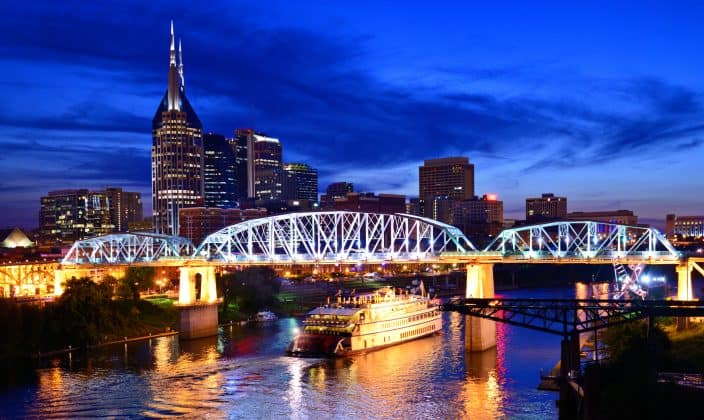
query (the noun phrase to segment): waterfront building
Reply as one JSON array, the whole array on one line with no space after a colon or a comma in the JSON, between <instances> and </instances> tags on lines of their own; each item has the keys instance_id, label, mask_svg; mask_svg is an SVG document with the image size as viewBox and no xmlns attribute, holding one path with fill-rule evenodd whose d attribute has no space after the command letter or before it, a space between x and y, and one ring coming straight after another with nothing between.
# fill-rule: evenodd
<instances>
[{"instance_id":1,"label":"waterfront building","mask_svg":"<svg viewBox=\"0 0 704 420\"><path fill-rule=\"evenodd\" d=\"M424 199L428 199L431 197L446 197L451 200L458 200L471 199L474 195L474 165L470 163L468 157L447 157L445 158L431 159L425 160L423 165L419 167L419 198Z\"/></svg>"},{"instance_id":2,"label":"waterfront building","mask_svg":"<svg viewBox=\"0 0 704 420\"><path fill-rule=\"evenodd\" d=\"M334 208L333 202L337 198L341 198L345 197L347 193L354 192L353 184L348 182L334 182L329 184L324 194L321 195L320 200L320 208L328 210Z\"/></svg>"},{"instance_id":3,"label":"waterfront building","mask_svg":"<svg viewBox=\"0 0 704 420\"><path fill-rule=\"evenodd\" d=\"M0 248L21 248L30 247L34 245L34 243L21 229L17 228L11 228L9 229L0 229Z\"/></svg>"},{"instance_id":4,"label":"waterfront building","mask_svg":"<svg viewBox=\"0 0 704 420\"><path fill-rule=\"evenodd\" d=\"M312 202L318 202L318 174L317 170L304 163L288 163L283 166L283 199L288 200L306 200Z\"/></svg>"},{"instance_id":5,"label":"waterfront building","mask_svg":"<svg viewBox=\"0 0 704 420\"><path fill-rule=\"evenodd\" d=\"M206 207L232 208L237 207L238 191L237 163L236 159L237 147L235 140L226 139L223 135L210 133L203 136L204 162L204 202Z\"/></svg>"},{"instance_id":6,"label":"waterfront building","mask_svg":"<svg viewBox=\"0 0 704 420\"><path fill-rule=\"evenodd\" d=\"M186 96L181 45L179 40L179 59L177 64L174 34L172 22L170 41L170 56L167 89L155 113L152 123L152 147L151 154L153 220L155 232L164 234L177 235L179 231L179 208L192 207L204 201L202 125Z\"/></svg>"},{"instance_id":7,"label":"waterfront building","mask_svg":"<svg viewBox=\"0 0 704 420\"><path fill-rule=\"evenodd\" d=\"M41 197L39 220L40 232L40 238L44 241L65 241L70 242L89 237L107 234L115 231L115 224L111 221L110 201L107 194L103 191L97 192L92 192L86 189L75 189L71 190L50 191L47 196Z\"/></svg>"},{"instance_id":8,"label":"waterfront building","mask_svg":"<svg viewBox=\"0 0 704 420\"><path fill-rule=\"evenodd\" d=\"M254 159L253 155L254 151L254 130L247 128L240 128L235 130L235 135L234 139L235 147L235 156L236 164L235 168L236 188L236 195L238 200L241 200L255 197Z\"/></svg>"},{"instance_id":9,"label":"waterfront building","mask_svg":"<svg viewBox=\"0 0 704 420\"><path fill-rule=\"evenodd\" d=\"M179 236L190 239L196 247L209 235L225 227L242 222L243 221L268 216L266 209L250 209L242 210L237 208L201 207L191 207L189 208L183 208L179 210L180 226Z\"/></svg>"},{"instance_id":10,"label":"waterfront building","mask_svg":"<svg viewBox=\"0 0 704 420\"><path fill-rule=\"evenodd\" d=\"M452 224L458 227L466 234L473 237L480 236L496 236L503 228L503 202L499 200L496 194L485 194L481 198L475 197L471 200L454 201L452 211Z\"/></svg>"},{"instance_id":11,"label":"waterfront building","mask_svg":"<svg viewBox=\"0 0 704 420\"><path fill-rule=\"evenodd\" d=\"M677 216L674 214L668 214L666 217L666 233L668 237L685 237L704 238L704 216Z\"/></svg>"},{"instance_id":12,"label":"waterfront building","mask_svg":"<svg viewBox=\"0 0 704 420\"><path fill-rule=\"evenodd\" d=\"M567 198L556 196L551 193L544 193L539 197L527 198L525 206L525 219L527 223L539 223L554 220L566 219L567 214Z\"/></svg>"},{"instance_id":13,"label":"waterfront building","mask_svg":"<svg viewBox=\"0 0 704 420\"><path fill-rule=\"evenodd\" d=\"M378 195L370 192L366 193L349 192L343 197L335 198L333 204L334 210L349 211L380 213L404 213L406 209L406 197L403 195L382 193Z\"/></svg>"},{"instance_id":14,"label":"waterfront building","mask_svg":"<svg viewBox=\"0 0 704 420\"><path fill-rule=\"evenodd\" d=\"M129 223L141 222L143 219L143 204L140 192L133 192L123 191L123 189L118 187L106 187L105 192L108 199L110 219L117 232L125 232L129 230Z\"/></svg>"},{"instance_id":15,"label":"waterfront building","mask_svg":"<svg viewBox=\"0 0 704 420\"><path fill-rule=\"evenodd\" d=\"M254 195L255 199L274 200L282 199L283 193L282 147L278 139L255 133L253 137L254 191Z\"/></svg>"},{"instance_id":16,"label":"waterfront building","mask_svg":"<svg viewBox=\"0 0 704 420\"><path fill-rule=\"evenodd\" d=\"M625 225L634 226L638 224L638 218L631 210L611 210L612 211L571 212L565 217L569 220L580 221L592 221Z\"/></svg>"}]
</instances>

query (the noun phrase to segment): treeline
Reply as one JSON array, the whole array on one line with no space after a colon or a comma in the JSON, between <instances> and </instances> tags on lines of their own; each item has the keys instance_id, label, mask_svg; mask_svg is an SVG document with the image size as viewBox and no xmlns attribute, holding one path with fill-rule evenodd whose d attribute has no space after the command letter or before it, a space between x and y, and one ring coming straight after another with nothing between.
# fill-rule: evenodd
<instances>
[{"instance_id":1,"label":"treeline","mask_svg":"<svg viewBox=\"0 0 704 420\"><path fill-rule=\"evenodd\" d=\"M280 283L274 270L268 267L250 267L240 271L233 272L217 277L218 295L222 297L223 303L220 309L220 321L245 318L254 314L259 310L266 309L277 311L280 304L277 298L280 288Z\"/></svg>"},{"instance_id":2,"label":"treeline","mask_svg":"<svg viewBox=\"0 0 704 420\"><path fill-rule=\"evenodd\" d=\"M661 318L655 328L648 330L647 321L637 321L607 328L601 336L602 343L606 346L608 362L590 366L585 371L585 393L587 397L584 406L584 418L606 419L611 418L686 418L692 416L692 410L699 406L704 396L704 390L688 390L668 383L657 383L657 372L682 372L700 374L704 372L704 330L700 327L696 327L674 340L664 331L674 329L675 318Z\"/></svg>"},{"instance_id":3,"label":"treeline","mask_svg":"<svg viewBox=\"0 0 704 420\"><path fill-rule=\"evenodd\" d=\"M81 347L124 336L133 336L148 332L161 324L175 325L176 314L139 299L139 290L147 287L154 275L152 268L130 268L123 279L118 280L107 276L99 285L87 278L73 279L66 282L64 292L57 300L42 305L17 303L10 299L0 299L0 368L11 368L19 361L27 361L38 353L51 351L69 347Z\"/></svg>"}]
</instances>

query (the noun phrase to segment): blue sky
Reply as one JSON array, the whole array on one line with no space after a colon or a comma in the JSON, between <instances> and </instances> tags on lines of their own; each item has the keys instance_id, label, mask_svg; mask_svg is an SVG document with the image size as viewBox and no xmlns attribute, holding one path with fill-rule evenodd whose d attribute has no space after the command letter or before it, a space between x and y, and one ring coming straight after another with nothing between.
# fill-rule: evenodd
<instances>
[{"instance_id":1,"label":"blue sky","mask_svg":"<svg viewBox=\"0 0 704 420\"><path fill-rule=\"evenodd\" d=\"M568 210L633 209L643 220L663 220L666 213L703 214L704 206L700 160L704 157L704 25L704 3L698 2L528 2L256 2L172 2L16 2L5 5L0 20L0 85L4 94L0 107L0 194L4 209L0 225L36 226L40 196L53 189L114 186L142 192L150 213L150 121L166 86L170 18L183 42L187 94L207 130L230 135L235 128L250 126L282 140L285 161L304 161L319 169L321 190L331 181L352 181L359 190L417 195L417 168L425 158L465 155L475 164L477 194L496 192L504 201L505 217L522 217L525 197L547 192L568 196Z\"/></svg>"}]
</instances>

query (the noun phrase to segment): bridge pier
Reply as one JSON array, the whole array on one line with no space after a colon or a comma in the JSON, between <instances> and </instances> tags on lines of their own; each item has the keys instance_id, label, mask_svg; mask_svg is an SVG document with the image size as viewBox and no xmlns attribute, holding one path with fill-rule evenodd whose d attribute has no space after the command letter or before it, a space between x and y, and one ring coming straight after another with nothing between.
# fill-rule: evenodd
<instances>
[{"instance_id":1,"label":"bridge pier","mask_svg":"<svg viewBox=\"0 0 704 420\"><path fill-rule=\"evenodd\" d=\"M483 351L496 346L496 326L494 321L483 318L471 316L467 316L465 322L465 348L469 351ZM494 297L493 264L467 264L466 298L490 298Z\"/></svg>"},{"instance_id":2,"label":"bridge pier","mask_svg":"<svg viewBox=\"0 0 704 420\"><path fill-rule=\"evenodd\" d=\"M179 308L179 338L187 340L217 335L218 331L218 316L217 307L218 303L215 276L215 266L179 267L180 276L178 310Z\"/></svg>"},{"instance_id":3,"label":"bridge pier","mask_svg":"<svg viewBox=\"0 0 704 420\"><path fill-rule=\"evenodd\" d=\"M63 294L64 286L66 280L65 275L65 271L57 268L54 272L54 296L58 297Z\"/></svg>"},{"instance_id":4,"label":"bridge pier","mask_svg":"<svg viewBox=\"0 0 704 420\"><path fill-rule=\"evenodd\" d=\"M676 268L678 283L678 289L677 293L678 297L678 300L692 300L693 298L691 277L692 267L688 261L678 265Z\"/></svg>"}]
</instances>

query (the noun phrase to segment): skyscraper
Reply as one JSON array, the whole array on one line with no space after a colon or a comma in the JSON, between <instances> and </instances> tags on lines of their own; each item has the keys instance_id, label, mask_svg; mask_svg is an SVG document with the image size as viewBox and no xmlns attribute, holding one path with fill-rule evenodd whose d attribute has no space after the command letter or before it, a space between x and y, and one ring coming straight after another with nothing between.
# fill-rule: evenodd
<instances>
[{"instance_id":1,"label":"skyscraper","mask_svg":"<svg viewBox=\"0 0 704 420\"><path fill-rule=\"evenodd\" d=\"M499 200L496 194L486 194L480 198L476 197L471 200L454 201L452 212L452 224L458 227L467 235L478 241L481 245L485 245L482 239L486 239L486 236L495 236L503 229L503 202Z\"/></svg>"},{"instance_id":2,"label":"skyscraper","mask_svg":"<svg viewBox=\"0 0 704 420\"><path fill-rule=\"evenodd\" d=\"M469 159L465 157L446 157L448 158L430 159L424 161L424 165L419 167L419 199L430 199L434 197L446 197L452 200L459 200L472 199L474 196L474 165L469 163Z\"/></svg>"},{"instance_id":3,"label":"skyscraper","mask_svg":"<svg viewBox=\"0 0 704 420\"><path fill-rule=\"evenodd\" d=\"M567 218L567 198L556 196L551 193L544 193L540 197L526 198L525 213L526 221L530 223L534 223Z\"/></svg>"},{"instance_id":4,"label":"skyscraper","mask_svg":"<svg viewBox=\"0 0 704 420\"><path fill-rule=\"evenodd\" d=\"M308 200L313 203L318 201L318 174L317 170L304 163L288 163L283 166L283 199L288 200Z\"/></svg>"},{"instance_id":5,"label":"skyscraper","mask_svg":"<svg viewBox=\"0 0 704 420\"><path fill-rule=\"evenodd\" d=\"M40 235L43 240L54 240L73 241L89 237L112 233L115 227L111 220L111 214L108 196L105 191L93 192L86 189L62 190L49 192L47 196L41 197L40 218Z\"/></svg>"},{"instance_id":6,"label":"skyscraper","mask_svg":"<svg viewBox=\"0 0 704 420\"><path fill-rule=\"evenodd\" d=\"M241 199L250 198L255 196L254 178L254 160L253 156L254 150L253 144L254 140L254 130L246 128L240 128L235 131L235 138L234 138L236 154L236 169L237 199Z\"/></svg>"},{"instance_id":7,"label":"skyscraper","mask_svg":"<svg viewBox=\"0 0 704 420\"><path fill-rule=\"evenodd\" d=\"M115 231L124 232L128 230L129 223L140 222L143 220L143 204L141 198L141 194L137 192L133 192L123 191L123 189L118 187L109 187L104 190L109 204L111 223L115 226Z\"/></svg>"},{"instance_id":8,"label":"skyscraper","mask_svg":"<svg viewBox=\"0 0 704 420\"><path fill-rule=\"evenodd\" d=\"M236 207L237 203L238 180L236 176L236 144L234 140L228 140L221 134L208 133L203 137L204 159L204 185L205 207L233 208Z\"/></svg>"},{"instance_id":9,"label":"skyscraper","mask_svg":"<svg viewBox=\"0 0 704 420\"><path fill-rule=\"evenodd\" d=\"M177 235L179 231L178 210L183 207L191 207L203 202L204 194L202 124L186 97L181 44L179 40L179 59L177 65L173 23L171 22L170 55L167 90L154 115L152 126L153 142L151 151L153 216L154 229L158 233Z\"/></svg>"},{"instance_id":10,"label":"skyscraper","mask_svg":"<svg viewBox=\"0 0 704 420\"><path fill-rule=\"evenodd\" d=\"M253 134L253 141L254 184L255 192L254 198L262 200L278 200L282 198L283 175L282 162L282 149L281 144L278 139L269 137L259 134Z\"/></svg>"},{"instance_id":11,"label":"skyscraper","mask_svg":"<svg viewBox=\"0 0 704 420\"><path fill-rule=\"evenodd\" d=\"M341 198L345 197L347 193L354 191L353 184L348 182L334 182L329 184L324 195L323 193L320 198L320 208L325 209L332 209L334 206L334 202L335 198Z\"/></svg>"}]
</instances>

